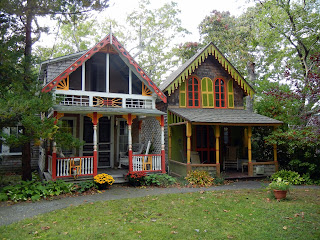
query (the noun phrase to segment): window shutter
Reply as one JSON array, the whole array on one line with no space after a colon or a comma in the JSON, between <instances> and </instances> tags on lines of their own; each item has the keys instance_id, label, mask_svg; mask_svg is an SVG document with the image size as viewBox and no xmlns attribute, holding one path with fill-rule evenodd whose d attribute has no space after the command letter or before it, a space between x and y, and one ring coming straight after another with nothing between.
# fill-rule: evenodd
<instances>
[{"instance_id":1,"label":"window shutter","mask_svg":"<svg viewBox=\"0 0 320 240\"><path fill-rule=\"evenodd\" d=\"M207 77L206 77L201 80L202 105L203 108L213 108L214 104L213 97L213 84L211 79Z\"/></svg>"},{"instance_id":2,"label":"window shutter","mask_svg":"<svg viewBox=\"0 0 320 240\"><path fill-rule=\"evenodd\" d=\"M179 93L180 96L179 97L180 107L186 107L186 82L182 82L180 86Z\"/></svg>"},{"instance_id":3,"label":"window shutter","mask_svg":"<svg viewBox=\"0 0 320 240\"><path fill-rule=\"evenodd\" d=\"M233 84L233 80L231 80L233 79L229 80L228 85L228 107L230 108L234 108L234 95Z\"/></svg>"}]
</instances>

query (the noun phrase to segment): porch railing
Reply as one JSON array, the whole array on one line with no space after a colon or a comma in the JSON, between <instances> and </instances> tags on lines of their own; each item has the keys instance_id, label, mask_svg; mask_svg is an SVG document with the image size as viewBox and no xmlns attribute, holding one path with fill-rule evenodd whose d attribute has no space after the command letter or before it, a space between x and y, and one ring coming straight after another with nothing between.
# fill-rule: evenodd
<instances>
[{"instance_id":1,"label":"porch railing","mask_svg":"<svg viewBox=\"0 0 320 240\"><path fill-rule=\"evenodd\" d=\"M134 108L147 109L151 109L155 108L155 99L151 96L144 96L136 95L138 96L132 95L128 96L127 94L103 93L95 92L70 90L66 91L62 90L56 90L56 97L61 99L60 105L69 106L88 106L92 107L119 108Z\"/></svg>"},{"instance_id":2,"label":"porch railing","mask_svg":"<svg viewBox=\"0 0 320 240\"><path fill-rule=\"evenodd\" d=\"M146 155L142 154L140 155L133 155L132 157L132 161L133 171L161 171L161 154L150 154Z\"/></svg>"},{"instance_id":3,"label":"porch railing","mask_svg":"<svg viewBox=\"0 0 320 240\"><path fill-rule=\"evenodd\" d=\"M57 158L56 161L56 177L68 177L72 176L72 172L70 168L71 167L72 167L71 163L74 161L80 160L79 171L78 173L77 171L77 175L92 175L93 173L93 156L87 156L83 157L75 157L61 158Z\"/></svg>"}]
</instances>

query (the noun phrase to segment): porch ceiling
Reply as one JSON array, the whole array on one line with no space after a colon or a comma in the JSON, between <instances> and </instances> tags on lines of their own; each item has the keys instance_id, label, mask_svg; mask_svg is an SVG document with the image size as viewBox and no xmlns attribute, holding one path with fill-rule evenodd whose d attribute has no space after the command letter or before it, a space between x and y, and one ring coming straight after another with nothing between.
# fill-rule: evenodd
<instances>
[{"instance_id":1,"label":"porch ceiling","mask_svg":"<svg viewBox=\"0 0 320 240\"><path fill-rule=\"evenodd\" d=\"M260 126L281 125L283 122L268 117L245 110L237 109L203 109L173 108L169 108L169 111L178 116L190 122L197 123L202 124L200 123L218 125L223 125L256 126Z\"/></svg>"},{"instance_id":2,"label":"porch ceiling","mask_svg":"<svg viewBox=\"0 0 320 240\"><path fill-rule=\"evenodd\" d=\"M145 109L125 108L102 108L83 106L58 106L60 105L54 106L54 108L57 112L66 113L89 113L96 112L101 114L118 115L125 115L130 113L134 115L150 116L154 116L165 115L166 113L156 109Z\"/></svg>"}]
</instances>

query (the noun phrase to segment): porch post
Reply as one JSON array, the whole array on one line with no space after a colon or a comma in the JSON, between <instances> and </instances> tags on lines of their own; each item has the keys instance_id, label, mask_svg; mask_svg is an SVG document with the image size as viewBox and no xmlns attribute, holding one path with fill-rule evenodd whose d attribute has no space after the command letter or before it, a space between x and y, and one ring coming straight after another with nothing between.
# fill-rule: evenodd
<instances>
[{"instance_id":1,"label":"porch post","mask_svg":"<svg viewBox=\"0 0 320 240\"><path fill-rule=\"evenodd\" d=\"M280 165L278 165L277 150L277 145L275 144L273 144L273 152L274 156L275 168L276 173L278 170L278 166ZM274 131L278 128L275 126L274 129Z\"/></svg>"},{"instance_id":2,"label":"porch post","mask_svg":"<svg viewBox=\"0 0 320 240\"><path fill-rule=\"evenodd\" d=\"M128 148L129 165L129 172L130 174L133 170L132 159L132 115L130 114L128 114L127 122L128 126L128 146L129 150Z\"/></svg>"},{"instance_id":3,"label":"porch post","mask_svg":"<svg viewBox=\"0 0 320 240\"><path fill-rule=\"evenodd\" d=\"M191 137L192 133L191 128L191 123L189 122L187 122L186 127L187 144L187 164L190 164L191 160Z\"/></svg>"},{"instance_id":4,"label":"porch post","mask_svg":"<svg viewBox=\"0 0 320 240\"><path fill-rule=\"evenodd\" d=\"M216 164L220 164L219 155L220 155L219 152L219 146L220 130L220 126L218 125L216 125L215 130L216 146Z\"/></svg>"},{"instance_id":5,"label":"porch post","mask_svg":"<svg viewBox=\"0 0 320 240\"><path fill-rule=\"evenodd\" d=\"M57 158L56 151L57 153L56 147L56 143L57 142L53 141L52 152L52 179L53 181L56 180L57 170ZM56 111L54 111L53 116L55 119L54 124L56 125L59 119L65 115L63 113L59 113Z\"/></svg>"},{"instance_id":6,"label":"porch post","mask_svg":"<svg viewBox=\"0 0 320 240\"><path fill-rule=\"evenodd\" d=\"M93 176L96 176L97 174L97 164L98 160L97 157L98 159L97 152L97 123L95 124L93 124Z\"/></svg>"},{"instance_id":7,"label":"porch post","mask_svg":"<svg viewBox=\"0 0 320 240\"><path fill-rule=\"evenodd\" d=\"M52 154L52 180L55 181L56 179L56 168L57 164L56 157L56 143L57 142L53 141Z\"/></svg>"},{"instance_id":8,"label":"porch post","mask_svg":"<svg viewBox=\"0 0 320 240\"><path fill-rule=\"evenodd\" d=\"M172 130L170 126L168 126L168 156L170 160L172 157Z\"/></svg>"},{"instance_id":9,"label":"porch post","mask_svg":"<svg viewBox=\"0 0 320 240\"><path fill-rule=\"evenodd\" d=\"M220 141L220 126L218 125L216 125L215 128L216 149L216 162L217 166L216 168L218 169L216 170L217 172L218 177L220 174L220 152L219 147L220 143L219 139Z\"/></svg>"},{"instance_id":10,"label":"porch post","mask_svg":"<svg viewBox=\"0 0 320 240\"><path fill-rule=\"evenodd\" d=\"M165 166L165 147L164 130L164 115L161 115L161 119L160 123L161 127L161 169L162 173L166 173Z\"/></svg>"},{"instance_id":11,"label":"porch post","mask_svg":"<svg viewBox=\"0 0 320 240\"><path fill-rule=\"evenodd\" d=\"M100 117L101 119L102 115L103 114L99 114L96 112L91 113L93 114L87 114L87 116L91 118L93 125L93 176L96 176L97 174L98 157L97 152L97 125Z\"/></svg>"},{"instance_id":12,"label":"porch post","mask_svg":"<svg viewBox=\"0 0 320 240\"><path fill-rule=\"evenodd\" d=\"M252 158L251 143L252 131L252 127L250 126L248 126L248 176L253 176L253 171Z\"/></svg>"}]
</instances>

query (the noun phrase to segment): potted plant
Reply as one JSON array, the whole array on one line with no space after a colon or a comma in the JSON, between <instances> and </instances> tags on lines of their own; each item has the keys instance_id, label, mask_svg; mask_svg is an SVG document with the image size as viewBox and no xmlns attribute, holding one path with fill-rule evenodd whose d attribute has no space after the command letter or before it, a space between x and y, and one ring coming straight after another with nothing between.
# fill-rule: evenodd
<instances>
[{"instance_id":1,"label":"potted plant","mask_svg":"<svg viewBox=\"0 0 320 240\"><path fill-rule=\"evenodd\" d=\"M126 179L127 178L130 185L135 186L142 186L140 185L144 182L146 174L146 173L142 171L138 171L133 173L129 173L126 175Z\"/></svg>"},{"instance_id":2,"label":"potted plant","mask_svg":"<svg viewBox=\"0 0 320 240\"><path fill-rule=\"evenodd\" d=\"M278 178L273 180L269 185L269 190L270 188L273 192L276 199L278 200L286 198L287 191L288 191L291 186L289 182L285 180L281 179L283 178L278 177Z\"/></svg>"},{"instance_id":3,"label":"potted plant","mask_svg":"<svg viewBox=\"0 0 320 240\"><path fill-rule=\"evenodd\" d=\"M112 176L105 173L100 173L102 174L99 174L95 176L94 177L94 181L96 184L99 190L103 190L109 188L114 182L115 181Z\"/></svg>"}]
</instances>

